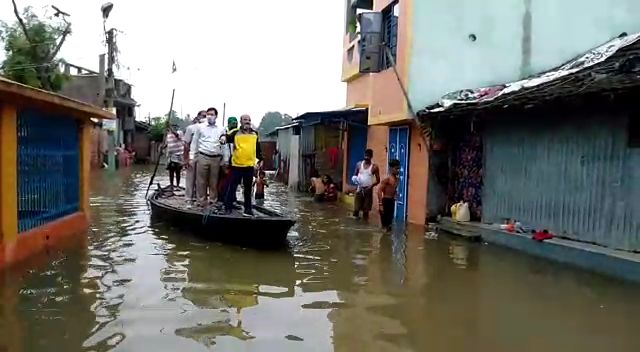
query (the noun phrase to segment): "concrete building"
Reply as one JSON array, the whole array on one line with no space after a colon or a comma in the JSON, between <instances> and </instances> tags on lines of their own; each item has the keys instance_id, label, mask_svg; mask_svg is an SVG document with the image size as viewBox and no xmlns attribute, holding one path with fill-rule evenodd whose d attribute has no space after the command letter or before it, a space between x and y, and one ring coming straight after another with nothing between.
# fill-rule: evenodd
<instances>
[{"instance_id":1,"label":"concrete building","mask_svg":"<svg viewBox=\"0 0 640 352\"><path fill-rule=\"evenodd\" d=\"M404 83L408 82L411 35L411 1L404 0L398 1L381 0L375 1L356 1L346 0L346 25L344 37L344 47L342 81L347 83L347 93L346 106L368 107L368 129L366 139L366 146L374 151L374 160L380 167L383 178L386 173L389 158L398 158L401 162L401 179L396 216L396 221L424 224L426 212L427 174L425 163L428 159L427 150L422 133L412 119L395 72ZM396 66L394 70L390 61L385 59L381 52L380 64L384 67L379 73L361 73L360 66L362 53L361 36L354 33L355 14L368 11L382 12L384 25L383 40L395 58ZM348 130L347 139L352 137ZM355 170L348 170L352 176Z\"/></svg>"},{"instance_id":2,"label":"concrete building","mask_svg":"<svg viewBox=\"0 0 640 352\"><path fill-rule=\"evenodd\" d=\"M101 59L99 72L75 65L65 63L64 66L65 73L71 76L71 80L64 85L61 94L83 102L84 102L100 107L106 106L106 90L107 90L104 65ZM121 79L115 79L113 88L114 92L114 97L113 106L115 107L117 116L115 142L117 147L122 144L134 146L135 126L135 108L137 104L132 95L132 85Z\"/></svg>"},{"instance_id":3,"label":"concrete building","mask_svg":"<svg viewBox=\"0 0 640 352\"><path fill-rule=\"evenodd\" d=\"M465 0L454 3L444 0L345 0L345 24L342 81L347 84L347 106L368 107L367 146L374 150L374 158L385 174L389 158L398 158L402 164L400 192L396 220L423 224L427 218L435 216L442 208L437 201L443 194L427 194L433 180L428 176L436 174L430 154L432 140L412 117L410 105L418 109L435 104L448 93L469 88L490 86L505 82L513 82L536 73L547 71L619 35L640 31L640 23L633 17L640 9L640 3L632 0L596 1L579 1L527 0L506 2L498 0L482 1ZM378 13L382 26L377 32L363 40L363 33L371 30L360 26L361 14L370 12ZM406 87L409 105L399 82ZM365 16L370 26L372 17ZM380 48L376 49L376 39Z\"/></svg>"}]
</instances>

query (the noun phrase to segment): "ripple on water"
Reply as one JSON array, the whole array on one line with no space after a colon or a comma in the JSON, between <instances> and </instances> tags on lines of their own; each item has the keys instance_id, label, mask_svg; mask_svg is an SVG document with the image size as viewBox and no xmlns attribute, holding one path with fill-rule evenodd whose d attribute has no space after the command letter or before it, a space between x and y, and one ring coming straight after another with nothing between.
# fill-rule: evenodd
<instances>
[{"instance_id":1,"label":"ripple on water","mask_svg":"<svg viewBox=\"0 0 640 352\"><path fill-rule=\"evenodd\" d=\"M62 258L41 269L19 274L15 280L6 280L0 305L8 323L0 320L0 341L22 335L26 351L62 350L71 352L144 351L322 350L424 351L447 345L447 351L496 350L493 341L507 341L504 350L517 350L517 345L508 343L513 335L524 336L536 327L546 338L533 341L535 350L560 350L601 351L603 346L616 351L640 351L640 343L630 327L640 322L640 311L632 304L640 291L591 276L582 276L555 266L541 273L540 264L517 255L496 254L497 249L437 238L425 241L424 228L411 235L384 235L374 226L346 217L347 209L313 203L310 199L287 193L285 188L275 183L267 189L267 206L299 218L289 235L290 248L279 251L258 251L208 242L166 224L149 222L149 208L144 198L149 179L149 169L137 168L93 175L92 226L86 251ZM594 335L589 331L617 331L610 336ZM477 334L477 326L484 326L491 334ZM6 332L7 327L19 327L23 330ZM166 184L166 176L155 179Z\"/></svg>"}]
</instances>

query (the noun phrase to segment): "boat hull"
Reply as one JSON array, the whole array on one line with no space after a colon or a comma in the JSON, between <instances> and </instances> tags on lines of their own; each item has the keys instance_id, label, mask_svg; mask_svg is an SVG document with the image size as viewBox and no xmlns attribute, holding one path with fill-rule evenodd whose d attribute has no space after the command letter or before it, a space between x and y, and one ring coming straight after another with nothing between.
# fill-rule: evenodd
<instances>
[{"instance_id":1,"label":"boat hull","mask_svg":"<svg viewBox=\"0 0 640 352\"><path fill-rule=\"evenodd\" d=\"M268 217L247 217L232 215L203 214L199 212L185 209L181 209L164 204L157 199L157 193L149 198L153 220L163 222L185 229L201 237L216 241L254 247L280 247L287 244L287 236L289 231L295 224L294 220L259 206L254 206L254 210L273 215Z\"/></svg>"}]
</instances>

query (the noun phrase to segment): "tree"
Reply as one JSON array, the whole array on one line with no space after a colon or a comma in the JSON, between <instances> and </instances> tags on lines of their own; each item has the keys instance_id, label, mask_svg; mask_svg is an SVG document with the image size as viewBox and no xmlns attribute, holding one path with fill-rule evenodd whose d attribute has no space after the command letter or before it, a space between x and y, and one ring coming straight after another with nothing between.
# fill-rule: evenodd
<instances>
[{"instance_id":1,"label":"tree","mask_svg":"<svg viewBox=\"0 0 640 352\"><path fill-rule=\"evenodd\" d=\"M151 141L162 142L164 139L164 135L166 131L167 127L167 118L171 116L170 120L170 124L178 126L177 130L185 130L187 126L191 123L188 117L186 118L181 118L175 110L172 110L171 113L168 113L163 116L158 116L150 118L151 127L149 133Z\"/></svg>"},{"instance_id":2,"label":"tree","mask_svg":"<svg viewBox=\"0 0 640 352\"><path fill-rule=\"evenodd\" d=\"M20 15L16 2L12 0L16 22L10 25L0 21L0 38L4 43L6 58L0 67L0 72L8 78L30 86L51 91L59 91L69 77L59 70L63 59L56 58L67 37L71 32L71 24L66 20L67 14L54 7L55 14L42 20L28 7L24 8L22 15Z\"/></svg>"},{"instance_id":3,"label":"tree","mask_svg":"<svg viewBox=\"0 0 640 352\"><path fill-rule=\"evenodd\" d=\"M160 142L164 141L164 135L167 127L166 122L166 116L162 117L155 117L151 118L151 127L149 133L151 141Z\"/></svg>"},{"instance_id":4,"label":"tree","mask_svg":"<svg viewBox=\"0 0 640 352\"><path fill-rule=\"evenodd\" d=\"M282 114L279 112L267 112L263 117L258 128L258 131L261 137L263 137L277 128L283 126L292 122L292 117L287 114Z\"/></svg>"}]
</instances>

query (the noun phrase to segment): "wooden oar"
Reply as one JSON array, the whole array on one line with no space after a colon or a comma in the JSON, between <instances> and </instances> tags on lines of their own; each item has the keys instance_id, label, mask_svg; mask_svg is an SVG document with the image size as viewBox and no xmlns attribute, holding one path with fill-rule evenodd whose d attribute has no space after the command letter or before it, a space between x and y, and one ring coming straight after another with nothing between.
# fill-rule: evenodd
<instances>
[{"instance_id":1,"label":"wooden oar","mask_svg":"<svg viewBox=\"0 0 640 352\"><path fill-rule=\"evenodd\" d=\"M152 175L149 182L148 187L145 194L145 198L147 198L148 194L158 170L161 157L161 155L159 155ZM164 130L167 131L171 129L170 121L173 109L174 100L175 92L175 87L172 92L172 96L171 101L169 112L167 116L166 129ZM162 141L166 140L167 135L165 131Z\"/></svg>"}]
</instances>

